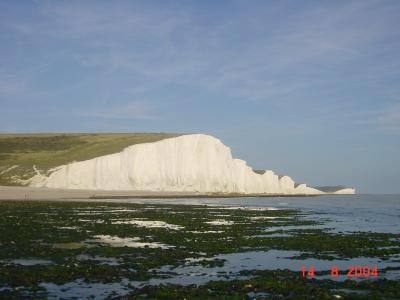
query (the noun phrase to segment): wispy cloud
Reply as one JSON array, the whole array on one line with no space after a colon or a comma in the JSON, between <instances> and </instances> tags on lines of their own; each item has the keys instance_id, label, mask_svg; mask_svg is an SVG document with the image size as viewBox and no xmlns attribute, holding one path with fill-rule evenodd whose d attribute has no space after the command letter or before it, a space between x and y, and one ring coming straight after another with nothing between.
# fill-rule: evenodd
<instances>
[{"instance_id":1,"label":"wispy cloud","mask_svg":"<svg viewBox=\"0 0 400 300\"><path fill-rule=\"evenodd\" d=\"M14 74L0 72L0 97L5 97L17 94L19 94L25 90L26 88L26 82Z\"/></svg>"},{"instance_id":2,"label":"wispy cloud","mask_svg":"<svg viewBox=\"0 0 400 300\"><path fill-rule=\"evenodd\" d=\"M347 116L353 118L355 123L362 126L366 126L371 129L375 132L380 133L400 135L400 101L391 103L379 108L371 110L362 110L358 112L349 113Z\"/></svg>"},{"instance_id":3,"label":"wispy cloud","mask_svg":"<svg viewBox=\"0 0 400 300\"><path fill-rule=\"evenodd\" d=\"M380 74L374 73L372 67L380 68L382 61L376 62L369 60L366 66L358 65L366 58L379 52L382 46L380 42L383 38L392 36L393 32L387 30L388 25L396 18L396 12L391 12L386 5L376 7L377 1L363 1L361 2L343 2L339 5L332 6L322 9L318 6L314 9L300 11L292 16L292 22L281 27L271 29L268 35L245 47L241 53L227 62L217 65L214 72L210 74L207 85L214 87L220 87L243 98L277 102L290 91L298 91L299 85L303 90L319 89L323 86L329 84L337 86L340 81L347 77L361 81L366 79L375 80ZM343 75L332 80L331 74L342 71ZM355 62L358 68L351 69L347 67ZM386 12L388 19L382 20L380 16ZM263 27L262 19L254 18L259 21L258 26ZM365 67L373 72L362 72ZM397 12L399 12L400 5L396 5ZM282 85L276 83L282 80Z\"/></svg>"},{"instance_id":4,"label":"wispy cloud","mask_svg":"<svg viewBox=\"0 0 400 300\"><path fill-rule=\"evenodd\" d=\"M96 109L81 113L82 116L89 117L109 119L132 119L153 120L159 118L155 114L155 108L147 102L139 101L133 101L121 106L115 106L109 103L109 107L105 108Z\"/></svg>"},{"instance_id":5,"label":"wispy cloud","mask_svg":"<svg viewBox=\"0 0 400 300\"><path fill-rule=\"evenodd\" d=\"M388 130L395 132L400 135L400 103L392 107L377 118L376 122L385 129Z\"/></svg>"},{"instance_id":6,"label":"wispy cloud","mask_svg":"<svg viewBox=\"0 0 400 300\"><path fill-rule=\"evenodd\" d=\"M399 103L385 109L380 112L371 120L371 124L376 126L378 130L382 131L386 133L393 133L399 135L400 135L400 101Z\"/></svg>"},{"instance_id":7,"label":"wispy cloud","mask_svg":"<svg viewBox=\"0 0 400 300\"><path fill-rule=\"evenodd\" d=\"M111 90L124 92L135 98L156 99L151 93L168 85L179 86L195 94L199 91L206 91L249 105L253 102L290 108L294 102L305 110L319 106L319 110L334 105L326 100L337 92L347 88L349 82L364 83L365 87L369 88L390 76L398 76L399 55L395 54L398 44L398 31L394 29L400 14L399 2L366 0L322 3L310 2L298 7L291 2L279 2L260 5L237 2L226 7L227 13L205 14L191 5L180 5L172 3L163 5L132 1L116 4L108 1L90 2L62 2L46 1L35 4L36 18L3 21L7 28L37 46L34 41L38 40L48 47L44 55L27 67L31 75L23 87L6 80L0 90L20 90L36 85L32 82L39 77L36 66L46 64L47 69L62 70L67 62L85 71L74 92L98 89L95 82L106 82L117 76L127 76L125 84L113 83ZM65 48L69 60L65 62L51 50L59 44ZM131 115L144 116L150 112L136 104L131 107ZM72 84L57 89L57 97L70 92ZM113 115L106 109L98 112L98 116ZM387 86L376 88L384 95ZM123 111L114 111L115 116L127 114ZM79 83L84 81L89 82L83 89ZM118 101L117 105L122 107L125 101ZM320 97L316 102L309 99ZM396 94L398 89L391 92Z\"/></svg>"}]
</instances>

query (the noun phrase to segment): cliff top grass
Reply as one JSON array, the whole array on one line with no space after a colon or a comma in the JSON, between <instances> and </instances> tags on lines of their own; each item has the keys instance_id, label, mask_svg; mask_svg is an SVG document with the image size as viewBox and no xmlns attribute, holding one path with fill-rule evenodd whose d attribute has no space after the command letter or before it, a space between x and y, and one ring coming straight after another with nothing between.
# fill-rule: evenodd
<instances>
[{"instance_id":1,"label":"cliff top grass","mask_svg":"<svg viewBox=\"0 0 400 300\"><path fill-rule=\"evenodd\" d=\"M179 136L179 134L155 133L75 133L71 134L61 133L41 133L39 134L0 134L0 185L21 185L19 179L25 180L33 176L35 173L33 166L42 172L46 172L54 167L72 162L85 160L100 156L119 152L123 149L131 145L142 143L153 142L168 138Z\"/></svg>"}]
</instances>

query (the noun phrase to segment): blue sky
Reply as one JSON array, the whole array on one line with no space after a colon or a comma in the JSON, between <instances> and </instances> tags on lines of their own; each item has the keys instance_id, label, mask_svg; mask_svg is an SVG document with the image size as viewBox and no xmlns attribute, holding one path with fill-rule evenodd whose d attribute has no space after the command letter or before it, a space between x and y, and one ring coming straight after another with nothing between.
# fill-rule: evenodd
<instances>
[{"instance_id":1,"label":"blue sky","mask_svg":"<svg viewBox=\"0 0 400 300\"><path fill-rule=\"evenodd\" d=\"M203 1L0 1L0 131L5 132L160 132L201 132L215 135L232 148L234 155L246 160L254 168L271 169L312 185L345 184L354 186L361 192L400 193L400 1Z\"/></svg>"}]
</instances>

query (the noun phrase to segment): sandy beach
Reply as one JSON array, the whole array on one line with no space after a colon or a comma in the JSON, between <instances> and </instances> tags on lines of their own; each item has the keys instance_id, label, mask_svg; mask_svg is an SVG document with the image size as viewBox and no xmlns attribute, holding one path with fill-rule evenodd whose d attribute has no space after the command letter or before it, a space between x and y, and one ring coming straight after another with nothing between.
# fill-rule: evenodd
<instances>
[{"instance_id":1,"label":"sandy beach","mask_svg":"<svg viewBox=\"0 0 400 300\"><path fill-rule=\"evenodd\" d=\"M106 198L109 197L113 198L138 197L153 197L157 198L162 197L191 197L208 196L193 192L167 192L145 191L125 191L95 190L61 189L14 186L0 186L0 200L51 200L74 199Z\"/></svg>"},{"instance_id":2,"label":"sandy beach","mask_svg":"<svg viewBox=\"0 0 400 300\"><path fill-rule=\"evenodd\" d=\"M0 200L62 200L85 199L107 199L114 198L118 199L125 198L203 198L221 198L244 197L310 197L321 196L319 195L294 194L290 195L274 194L248 194L226 193L211 193L189 192L148 191L138 190L123 190L119 191L115 190L94 190L72 189L63 189L35 187L15 186L0 186Z\"/></svg>"}]
</instances>

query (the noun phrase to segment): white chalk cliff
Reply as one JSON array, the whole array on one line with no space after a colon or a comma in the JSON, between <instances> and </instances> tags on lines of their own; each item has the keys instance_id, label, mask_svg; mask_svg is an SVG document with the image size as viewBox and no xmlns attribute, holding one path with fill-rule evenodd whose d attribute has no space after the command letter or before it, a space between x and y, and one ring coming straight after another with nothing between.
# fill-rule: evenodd
<instances>
[{"instance_id":1,"label":"white chalk cliff","mask_svg":"<svg viewBox=\"0 0 400 300\"><path fill-rule=\"evenodd\" d=\"M269 194L325 194L322 191L309 187L304 184L296 185L289 176L278 177L273 171L267 171L263 174L257 174L242 160L233 158L230 149L216 138L202 134L191 134L162 140L157 142L138 144L125 148L121 152L94 158L86 161L74 162L54 168L49 176L38 174L31 179L30 186L54 188L106 190L136 190L159 191L173 191L211 193ZM344 191L353 194L354 191Z\"/></svg>"}]
</instances>

